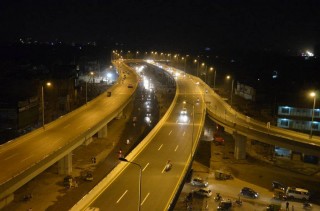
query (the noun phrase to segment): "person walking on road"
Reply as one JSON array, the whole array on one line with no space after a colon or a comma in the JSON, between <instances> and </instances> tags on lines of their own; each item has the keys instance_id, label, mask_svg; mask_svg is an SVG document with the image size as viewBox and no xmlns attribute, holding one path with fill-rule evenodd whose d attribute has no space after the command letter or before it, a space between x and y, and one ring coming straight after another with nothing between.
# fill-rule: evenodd
<instances>
[{"instance_id":1,"label":"person walking on road","mask_svg":"<svg viewBox=\"0 0 320 211\"><path fill-rule=\"evenodd\" d=\"M289 211L289 202L287 200L286 205L286 211Z\"/></svg>"}]
</instances>

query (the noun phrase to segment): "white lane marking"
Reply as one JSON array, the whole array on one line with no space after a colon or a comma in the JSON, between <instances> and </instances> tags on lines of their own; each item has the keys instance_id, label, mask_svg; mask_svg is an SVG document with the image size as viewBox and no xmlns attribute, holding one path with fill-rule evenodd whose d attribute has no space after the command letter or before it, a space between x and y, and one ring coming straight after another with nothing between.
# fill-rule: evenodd
<instances>
[{"instance_id":1,"label":"white lane marking","mask_svg":"<svg viewBox=\"0 0 320 211\"><path fill-rule=\"evenodd\" d=\"M183 135L184 137L186 132L184 130Z\"/></svg>"},{"instance_id":2,"label":"white lane marking","mask_svg":"<svg viewBox=\"0 0 320 211\"><path fill-rule=\"evenodd\" d=\"M32 157L32 155L20 161L21 162L22 162Z\"/></svg>"},{"instance_id":3,"label":"white lane marking","mask_svg":"<svg viewBox=\"0 0 320 211\"><path fill-rule=\"evenodd\" d=\"M17 153L15 153L11 155L4 159L5 160L7 160L15 156Z\"/></svg>"},{"instance_id":4,"label":"white lane marking","mask_svg":"<svg viewBox=\"0 0 320 211\"><path fill-rule=\"evenodd\" d=\"M162 148L163 144L161 144L161 145L158 149L158 151Z\"/></svg>"},{"instance_id":5,"label":"white lane marking","mask_svg":"<svg viewBox=\"0 0 320 211\"><path fill-rule=\"evenodd\" d=\"M148 193L142 202L141 205L142 206L148 197L150 193Z\"/></svg>"},{"instance_id":6,"label":"white lane marking","mask_svg":"<svg viewBox=\"0 0 320 211\"><path fill-rule=\"evenodd\" d=\"M169 133L170 136L172 132L172 129Z\"/></svg>"},{"instance_id":7,"label":"white lane marking","mask_svg":"<svg viewBox=\"0 0 320 211\"><path fill-rule=\"evenodd\" d=\"M168 164L166 164L163 169L162 172L163 174L166 168L166 165Z\"/></svg>"},{"instance_id":8,"label":"white lane marking","mask_svg":"<svg viewBox=\"0 0 320 211\"><path fill-rule=\"evenodd\" d=\"M147 167L149 164L148 162L147 164L143 169L142 171L144 171Z\"/></svg>"},{"instance_id":9,"label":"white lane marking","mask_svg":"<svg viewBox=\"0 0 320 211\"><path fill-rule=\"evenodd\" d=\"M177 150L179 146L177 145L174 151L178 151Z\"/></svg>"},{"instance_id":10,"label":"white lane marking","mask_svg":"<svg viewBox=\"0 0 320 211\"><path fill-rule=\"evenodd\" d=\"M117 201L116 203L120 203L119 202L124 196L127 192L128 191L127 189Z\"/></svg>"}]
</instances>

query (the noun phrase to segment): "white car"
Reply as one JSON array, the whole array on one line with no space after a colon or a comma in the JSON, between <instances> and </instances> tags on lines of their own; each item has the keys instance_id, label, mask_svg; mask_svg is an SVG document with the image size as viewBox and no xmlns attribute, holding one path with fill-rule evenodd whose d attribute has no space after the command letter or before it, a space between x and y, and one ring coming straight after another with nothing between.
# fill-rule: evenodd
<instances>
[{"instance_id":1,"label":"white car","mask_svg":"<svg viewBox=\"0 0 320 211\"><path fill-rule=\"evenodd\" d=\"M201 188L193 192L195 193L195 194L203 196L210 197L212 195L212 191L208 188Z\"/></svg>"},{"instance_id":2,"label":"white car","mask_svg":"<svg viewBox=\"0 0 320 211\"><path fill-rule=\"evenodd\" d=\"M208 186L208 182L203 180L202 178L198 177L194 178L191 180L191 185L198 186L207 187Z\"/></svg>"},{"instance_id":3,"label":"white car","mask_svg":"<svg viewBox=\"0 0 320 211\"><path fill-rule=\"evenodd\" d=\"M187 109L185 108L183 108L180 113L182 114L180 115L186 115L187 113Z\"/></svg>"}]
</instances>

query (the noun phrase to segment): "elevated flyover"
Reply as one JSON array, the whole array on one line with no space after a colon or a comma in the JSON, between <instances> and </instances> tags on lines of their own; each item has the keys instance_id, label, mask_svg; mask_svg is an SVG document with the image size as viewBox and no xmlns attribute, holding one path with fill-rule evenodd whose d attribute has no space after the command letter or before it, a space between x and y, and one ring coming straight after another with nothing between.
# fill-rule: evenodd
<instances>
[{"instance_id":1,"label":"elevated flyover","mask_svg":"<svg viewBox=\"0 0 320 211\"><path fill-rule=\"evenodd\" d=\"M133 163L120 163L106 178L70 210L133 210L137 209L144 210L170 210L172 201L180 186L192 160L192 156L196 148L203 125L204 115L208 114L210 118L218 124L224 127L226 132L232 134L235 140L235 157L238 159L245 159L246 149L246 143L251 140L258 140L265 143L277 145L308 154L320 156L319 143L319 137L313 137L311 140L308 135L287 130L271 126L270 124L257 121L249 117L237 112L200 79L184 73L172 67L157 63L150 63L164 69L169 72L176 78L177 88L177 92L173 103L167 113L156 127L146 138L126 159ZM181 111L186 104L187 110L190 119L185 123L181 122ZM173 167L171 171L165 173L164 168L167 160L171 160ZM139 170L138 166L140 166L142 174L141 179L141 192L139 192ZM201 99L199 105L197 105L197 99ZM183 100L190 103L183 104ZM189 121L194 118L194 123Z\"/></svg>"},{"instance_id":2,"label":"elevated flyover","mask_svg":"<svg viewBox=\"0 0 320 211\"><path fill-rule=\"evenodd\" d=\"M72 172L72 151L82 144L86 144L92 140L92 136L98 133L98 136L107 136L107 124L113 119L121 114L123 109L131 100L136 89L138 81L138 77L132 69L120 61L113 63L119 72L119 78L117 83L107 91L112 91L111 96L107 96L106 92L78 109L71 112L48 124L44 128L40 128L0 146L0 165L1 169L0 174L0 209L14 199L12 193L52 165L58 162L59 173L66 174ZM127 88L130 83L133 88ZM126 75L125 79L121 76Z\"/></svg>"},{"instance_id":3,"label":"elevated flyover","mask_svg":"<svg viewBox=\"0 0 320 211\"><path fill-rule=\"evenodd\" d=\"M268 144L282 147L309 155L312 155L320 157L320 136L312 136L312 138L307 134L297 132L285 129L270 125L270 123L258 121L242 114L235 110L218 95L206 84L202 80L198 79L199 85L203 90L207 107L207 113L212 120L218 124L224 127L226 132L233 135L236 144L235 151L235 157L239 159L245 159L246 150L246 141L256 140Z\"/></svg>"},{"instance_id":4,"label":"elevated flyover","mask_svg":"<svg viewBox=\"0 0 320 211\"><path fill-rule=\"evenodd\" d=\"M174 70L163 65L162 68L171 73L176 79L176 94L172 104L165 115L156 126L148 135L126 158L128 160L141 166L142 175L141 184L141 197L139 200L139 168L135 165L122 162L103 180L80 201L71 209L75 211L98 208L99 211L108 210L137 210L139 206L143 210L166 210L170 208L175 196L179 190L180 185L183 184L186 173L189 168L198 144L199 139L203 128L205 117L205 107L202 90L197 87L193 78L178 70ZM173 165L172 169L167 172L163 169L169 159Z\"/></svg>"}]
</instances>

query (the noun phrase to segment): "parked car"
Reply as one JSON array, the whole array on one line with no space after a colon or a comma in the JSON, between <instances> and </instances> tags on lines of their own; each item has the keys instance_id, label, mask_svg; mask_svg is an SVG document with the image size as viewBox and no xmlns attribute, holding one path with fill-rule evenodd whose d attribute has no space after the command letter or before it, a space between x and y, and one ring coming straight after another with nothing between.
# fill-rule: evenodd
<instances>
[{"instance_id":1,"label":"parked car","mask_svg":"<svg viewBox=\"0 0 320 211\"><path fill-rule=\"evenodd\" d=\"M269 211L281 211L281 204L271 204L267 206L266 210Z\"/></svg>"},{"instance_id":2,"label":"parked car","mask_svg":"<svg viewBox=\"0 0 320 211\"><path fill-rule=\"evenodd\" d=\"M193 178L191 181L191 184L195 186L199 186L206 187L208 186L208 182L203 180L203 179L199 177L195 177L197 178Z\"/></svg>"},{"instance_id":3,"label":"parked car","mask_svg":"<svg viewBox=\"0 0 320 211\"><path fill-rule=\"evenodd\" d=\"M203 196L210 197L212 195L212 191L208 188L201 188L193 192L195 193L195 194Z\"/></svg>"},{"instance_id":4,"label":"parked car","mask_svg":"<svg viewBox=\"0 0 320 211\"><path fill-rule=\"evenodd\" d=\"M217 210L222 211L227 211L231 210L232 206L232 204L231 200L222 200L219 204L217 208Z\"/></svg>"},{"instance_id":5,"label":"parked car","mask_svg":"<svg viewBox=\"0 0 320 211\"><path fill-rule=\"evenodd\" d=\"M252 189L247 187L244 187L240 192L241 195L245 197L252 198L254 199L259 197L259 193L258 193Z\"/></svg>"},{"instance_id":6,"label":"parked car","mask_svg":"<svg viewBox=\"0 0 320 211\"><path fill-rule=\"evenodd\" d=\"M306 201L304 200L309 200L310 195L309 191L305 189L292 187L288 187L286 191L287 198L290 199L298 199L302 200Z\"/></svg>"},{"instance_id":7,"label":"parked car","mask_svg":"<svg viewBox=\"0 0 320 211\"><path fill-rule=\"evenodd\" d=\"M277 181L273 181L272 184L272 190L276 189L280 189L285 190L286 188L286 186L281 183Z\"/></svg>"}]
</instances>

